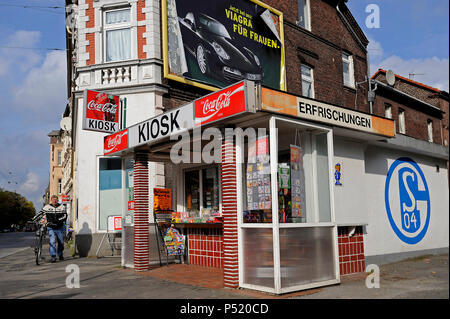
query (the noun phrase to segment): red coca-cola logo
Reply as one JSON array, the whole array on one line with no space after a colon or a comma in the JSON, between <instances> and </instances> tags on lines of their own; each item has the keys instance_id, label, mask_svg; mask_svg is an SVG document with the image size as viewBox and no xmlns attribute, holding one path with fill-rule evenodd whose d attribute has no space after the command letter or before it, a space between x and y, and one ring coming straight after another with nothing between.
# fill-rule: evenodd
<instances>
[{"instance_id":1,"label":"red coca-cola logo","mask_svg":"<svg viewBox=\"0 0 450 319\"><path fill-rule=\"evenodd\" d=\"M105 93L87 90L86 95L86 102L85 106L86 110L86 118L89 119L101 120L104 121L118 123L119 121L119 96L117 96Z\"/></svg>"},{"instance_id":2,"label":"red coca-cola logo","mask_svg":"<svg viewBox=\"0 0 450 319\"><path fill-rule=\"evenodd\" d=\"M244 83L242 82L233 86L210 95L202 99L195 101L195 125L200 125L213 122L224 118L244 112L246 109L245 100Z\"/></svg>"},{"instance_id":3,"label":"red coca-cola logo","mask_svg":"<svg viewBox=\"0 0 450 319\"><path fill-rule=\"evenodd\" d=\"M99 111L106 113L110 113L115 114L117 111L117 105L110 103L100 104L102 103L95 103L94 99L93 101L92 99L88 104L87 108L90 110L94 110Z\"/></svg>"},{"instance_id":4,"label":"red coca-cola logo","mask_svg":"<svg viewBox=\"0 0 450 319\"><path fill-rule=\"evenodd\" d=\"M232 92L230 91L220 94L218 98L210 101L208 98L204 103L203 108L203 114L206 115L209 113L213 113L218 111L230 105L230 96Z\"/></svg>"},{"instance_id":5,"label":"red coca-cola logo","mask_svg":"<svg viewBox=\"0 0 450 319\"><path fill-rule=\"evenodd\" d=\"M105 137L104 146L104 154L110 154L128 148L128 130L124 130L111 135Z\"/></svg>"}]
</instances>

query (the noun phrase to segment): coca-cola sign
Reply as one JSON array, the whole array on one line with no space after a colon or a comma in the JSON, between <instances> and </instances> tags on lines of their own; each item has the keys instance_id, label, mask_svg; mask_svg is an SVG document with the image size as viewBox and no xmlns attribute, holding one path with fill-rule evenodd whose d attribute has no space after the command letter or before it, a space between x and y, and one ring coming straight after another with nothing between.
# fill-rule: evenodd
<instances>
[{"instance_id":1,"label":"coca-cola sign","mask_svg":"<svg viewBox=\"0 0 450 319\"><path fill-rule=\"evenodd\" d=\"M198 126L217 121L246 111L244 81L224 89L209 95L201 99L195 101L195 125Z\"/></svg>"},{"instance_id":2,"label":"coca-cola sign","mask_svg":"<svg viewBox=\"0 0 450 319\"><path fill-rule=\"evenodd\" d=\"M83 129L104 132L113 133L119 131L120 115L120 100L119 96L106 93L89 90L85 90L84 97L84 114Z\"/></svg>"},{"instance_id":3,"label":"coca-cola sign","mask_svg":"<svg viewBox=\"0 0 450 319\"><path fill-rule=\"evenodd\" d=\"M104 155L108 155L128 148L128 129L127 129L120 131L111 135L105 136L104 141Z\"/></svg>"}]
</instances>

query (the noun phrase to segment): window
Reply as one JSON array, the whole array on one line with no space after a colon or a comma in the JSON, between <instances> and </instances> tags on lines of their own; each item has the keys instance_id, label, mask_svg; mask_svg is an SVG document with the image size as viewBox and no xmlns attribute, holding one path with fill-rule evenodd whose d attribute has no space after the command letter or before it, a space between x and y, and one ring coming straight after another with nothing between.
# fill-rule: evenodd
<instances>
[{"instance_id":1,"label":"window","mask_svg":"<svg viewBox=\"0 0 450 319\"><path fill-rule=\"evenodd\" d=\"M61 166L62 164L62 151L60 150L58 150L58 166Z\"/></svg>"},{"instance_id":2,"label":"window","mask_svg":"<svg viewBox=\"0 0 450 319\"><path fill-rule=\"evenodd\" d=\"M186 210L189 214L190 217L214 216L219 214L219 205L220 201L219 194L219 171L218 166L186 171L185 174L185 204Z\"/></svg>"},{"instance_id":3,"label":"window","mask_svg":"<svg viewBox=\"0 0 450 319\"><path fill-rule=\"evenodd\" d=\"M399 116L398 114L399 120L399 133L404 134L406 133L405 122L405 114L404 110L400 109L399 110Z\"/></svg>"},{"instance_id":4,"label":"window","mask_svg":"<svg viewBox=\"0 0 450 319\"><path fill-rule=\"evenodd\" d=\"M343 77L344 85L350 87L355 88L353 59L352 55L345 53L342 54L343 70Z\"/></svg>"},{"instance_id":5,"label":"window","mask_svg":"<svg viewBox=\"0 0 450 319\"><path fill-rule=\"evenodd\" d=\"M310 23L310 19L309 0L298 0L298 8L299 16L298 25L306 29L310 30L311 28Z\"/></svg>"},{"instance_id":6,"label":"window","mask_svg":"<svg viewBox=\"0 0 450 319\"><path fill-rule=\"evenodd\" d=\"M387 103L385 103L385 117L391 119L392 119L392 108L391 104Z\"/></svg>"},{"instance_id":7,"label":"window","mask_svg":"<svg viewBox=\"0 0 450 319\"><path fill-rule=\"evenodd\" d=\"M428 140L429 142L433 142L433 124L432 120L428 120L427 127L428 125Z\"/></svg>"},{"instance_id":8,"label":"window","mask_svg":"<svg viewBox=\"0 0 450 319\"><path fill-rule=\"evenodd\" d=\"M313 73L313 69L310 67L302 64L301 69L302 89L302 95L306 97L313 98L314 98L314 88Z\"/></svg>"},{"instance_id":9,"label":"window","mask_svg":"<svg viewBox=\"0 0 450 319\"><path fill-rule=\"evenodd\" d=\"M58 179L58 182L57 191L59 195L62 194L62 180L60 179Z\"/></svg>"},{"instance_id":10,"label":"window","mask_svg":"<svg viewBox=\"0 0 450 319\"><path fill-rule=\"evenodd\" d=\"M131 59L131 34L130 13L130 9L125 9L105 11L104 16L105 61L108 62L126 60Z\"/></svg>"},{"instance_id":11,"label":"window","mask_svg":"<svg viewBox=\"0 0 450 319\"><path fill-rule=\"evenodd\" d=\"M120 158L99 158L99 215L98 230L107 230L107 224L108 216L122 216L122 167Z\"/></svg>"}]
</instances>

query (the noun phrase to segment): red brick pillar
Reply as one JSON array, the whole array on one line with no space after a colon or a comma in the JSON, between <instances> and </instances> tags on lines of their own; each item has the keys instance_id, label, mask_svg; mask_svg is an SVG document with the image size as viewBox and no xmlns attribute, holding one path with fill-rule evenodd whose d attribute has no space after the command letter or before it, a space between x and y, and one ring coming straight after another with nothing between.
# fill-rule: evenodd
<instances>
[{"instance_id":1,"label":"red brick pillar","mask_svg":"<svg viewBox=\"0 0 450 319\"><path fill-rule=\"evenodd\" d=\"M134 225L134 267L135 271L147 271L149 268L149 224L148 220L149 202L149 185L148 158L146 153L135 153L134 176L134 198L135 202Z\"/></svg>"},{"instance_id":2,"label":"red brick pillar","mask_svg":"<svg viewBox=\"0 0 450 319\"><path fill-rule=\"evenodd\" d=\"M223 261L224 269L223 273L224 287L229 288L238 288L239 284L238 261L238 238L237 215L237 200L236 177L236 152L232 134L225 133L225 139L222 145L222 158L221 177L222 199L223 227Z\"/></svg>"}]
</instances>

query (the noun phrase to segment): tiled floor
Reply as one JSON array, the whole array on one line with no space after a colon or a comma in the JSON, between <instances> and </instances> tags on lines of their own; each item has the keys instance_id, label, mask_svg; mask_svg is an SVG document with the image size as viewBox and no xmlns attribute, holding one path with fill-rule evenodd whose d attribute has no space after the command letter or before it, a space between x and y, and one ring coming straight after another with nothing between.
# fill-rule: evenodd
<instances>
[{"instance_id":1,"label":"tiled floor","mask_svg":"<svg viewBox=\"0 0 450 319\"><path fill-rule=\"evenodd\" d=\"M214 289L225 289L223 286L223 269L218 268L206 267L196 265L178 264L169 264L171 265L159 267L161 266L152 267L149 271L136 273L144 276L148 276L184 284ZM260 298L267 299L283 299L298 296L313 294L322 290L320 289L313 289L281 295L277 295L246 289L227 289L228 292L232 292L237 294L256 299ZM130 268L129 271L133 271Z\"/></svg>"},{"instance_id":2,"label":"tiled floor","mask_svg":"<svg viewBox=\"0 0 450 319\"><path fill-rule=\"evenodd\" d=\"M187 284L209 288L218 289L223 288L223 269L208 267L204 267L196 265L178 264L171 264L167 266L153 267L149 271L140 273L145 276L149 276L167 280Z\"/></svg>"}]
</instances>

